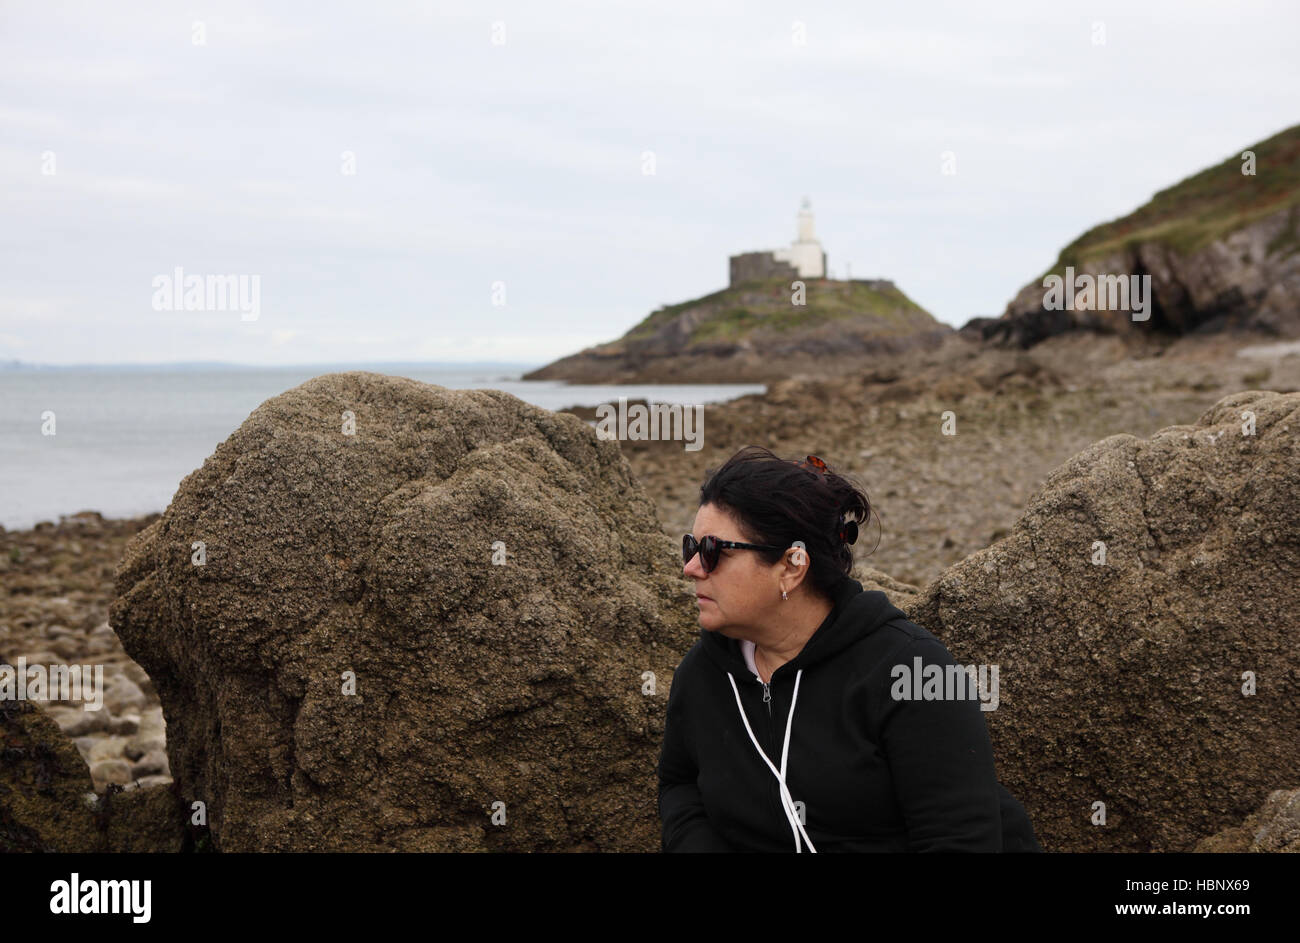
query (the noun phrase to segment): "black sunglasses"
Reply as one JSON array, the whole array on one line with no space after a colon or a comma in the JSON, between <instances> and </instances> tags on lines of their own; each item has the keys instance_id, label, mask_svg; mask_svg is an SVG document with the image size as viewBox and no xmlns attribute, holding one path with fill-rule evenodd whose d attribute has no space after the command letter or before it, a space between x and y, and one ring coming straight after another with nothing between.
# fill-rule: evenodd
<instances>
[{"instance_id":1,"label":"black sunglasses","mask_svg":"<svg viewBox=\"0 0 1300 943\"><path fill-rule=\"evenodd\" d=\"M700 555L702 567L707 574L717 566L721 549L779 550L783 548L767 545L759 545L734 541L722 540L714 536L705 536L698 542L691 533L683 536L682 552L684 565L688 564L698 551Z\"/></svg>"}]
</instances>

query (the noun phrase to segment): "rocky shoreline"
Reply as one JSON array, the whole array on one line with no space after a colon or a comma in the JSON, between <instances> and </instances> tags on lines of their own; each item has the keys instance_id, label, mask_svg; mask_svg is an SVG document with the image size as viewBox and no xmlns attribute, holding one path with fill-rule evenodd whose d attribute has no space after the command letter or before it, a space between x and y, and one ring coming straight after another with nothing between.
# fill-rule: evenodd
<instances>
[{"instance_id":1,"label":"rocky shoreline","mask_svg":"<svg viewBox=\"0 0 1300 943\"><path fill-rule=\"evenodd\" d=\"M162 709L151 681L141 667L128 656L107 621L115 568L128 540L157 518L157 514L126 520L104 519L98 512L84 511L22 531L0 531L0 576L6 591L0 598L0 662L16 665L21 657L29 666L72 665L103 666L102 708L98 710L82 709L87 698L62 700L34 699L74 744L87 765L96 793L102 794L111 783L129 789L171 784Z\"/></svg>"},{"instance_id":2,"label":"rocky shoreline","mask_svg":"<svg viewBox=\"0 0 1300 943\"><path fill-rule=\"evenodd\" d=\"M936 604L935 583L954 567L1016 533L1028 505L1063 464L1107 438L1146 437L1172 426L1191 424L1217 403L1255 389L1286 393L1300 389L1300 353L1283 344L1258 349L1259 338L1216 336L1135 350L1116 337L1068 334L1024 351L994 350L955 336L938 349L871 365L855 376L792 380L775 384L766 394L709 407L704 450L688 453L676 442L623 441L617 447L631 472L568 454L589 448L574 419L527 408L500 394L447 394L450 409L502 409L508 417L472 427L493 430L539 422L547 441L578 468L600 467L609 507L624 506L634 492L641 519L635 530L609 539L630 554L627 572L652 572L652 584L617 603L651 627L662 616L675 618L680 567L670 552L693 518L698 487L707 471L743 444L760 443L791 456L813 451L864 482L880 516L881 529L871 525L857 545L857 577L869 588L881 588L902 608ZM131 578L115 585L128 543L161 515L114 521L88 510L22 531L0 531L0 663L103 665L103 711L84 711L76 701L41 701L43 712L75 745L97 794L110 799L117 787L140 792L140 801L168 802L172 780L160 695L143 667L130 657L108 621L116 592L124 619L129 612L141 633L171 617L172 594L182 585L213 618L240 616L217 584L193 575L186 557L185 580L150 582L171 559L160 550L148 561L138 545ZM437 574L468 572L466 562L440 558L441 544L433 543L416 554L408 545L436 537L436 521L496 489L494 500L519 502L520 511L505 515L507 520L553 517L568 521L564 497L547 489L573 484L546 471L556 468L554 454L517 459L496 447L476 449L477 461L497 461L453 494L442 494L438 480L428 484L428 496L412 503L413 523L402 522L378 572L359 572L348 541L321 552L339 572L328 588L295 577L287 585L305 587L299 605L284 611L308 612L323 592L338 597L344 617L377 576L392 583L382 611L408 605L403 626L439 626L444 615L425 608L426 558ZM510 589L525 594L516 599L494 596L499 618L521 617L529 632L541 632L539 644L559 660L542 680L529 676L501 689L502 707L512 717L538 708L529 692L566 676L560 668L592 657L561 656L564 644L595 645L580 629L591 623L590 590L575 591L571 611L535 596L531 585ZM269 700L251 692L249 704L273 704L266 721L285 725L275 742L292 745L283 753L256 740L252 724L246 757L272 756L274 781L314 796L299 776L345 777L348 765L330 766L302 753L303 743L329 757L335 740L313 727L299 729L290 723L316 723L311 713L275 699L299 684L297 660L318 656L311 645L285 660L286 681ZM283 546L259 566L246 567L263 540L240 552L246 570L221 571L222 557L213 557L211 574L221 580L253 579L243 604L266 602L266 593L249 573L274 573L287 552L305 553L295 513L286 511ZM496 840L473 825L447 825L441 831L415 827L392 842L404 848L472 848ZM210 776L201 730L223 729L228 750L235 742L237 724L222 729L193 716L177 730L193 729L192 743L172 743L171 758L190 778ZM682 652L676 637L605 672L636 677L646 663L665 680ZM458 695L480 712L486 678L527 669L528 663L516 656L474 682L448 670L445 677L469 686ZM655 721L638 697L627 727L613 728L641 748L654 743ZM230 638L257 644L255 633L275 623L277 609L245 613L243 632ZM522 847L540 848L564 835L568 826L558 820L520 842ZM535 576L535 587L568 586L573 572L557 559L554 573ZM431 388L389 378L393 397L428 397ZM484 763L476 776L505 777L493 764L490 742L471 761ZM1210 822L1238 829L1244 809L1218 809ZM363 730L394 721L386 716L338 715ZM541 757L517 770L522 784L554 765ZM278 506L254 487L245 499L262 514ZM133 642L138 658L160 657L158 646L142 635ZM468 614L478 606L469 584L453 592L441 585L448 599L463 594ZM1202 823L1166 839L1173 847L1187 845L1187 834L1206 834ZM350 374L328 381L335 386L373 382L367 374ZM953 412L958 435L940 435L941 416ZM370 657L373 666L399 662L406 655L387 653ZM667 539L659 546L645 536L656 520ZM252 826L238 839L253 847L262 838ZM558 611L567 612L559 635L547 635ZM567 495L570 500L589 500L591 483ZM411 707L406 724L426 724L424 713ZM393 456L407 454L408 440L392 440ZM304 572L316 572L318 554L303 557ZM369 821L367 808L348 808L359 824ZM338 676L333 661L310 677ZM488 545L497 531L489 529L470 543ZM500 777L501 790L531 788ZM188 644L173 639L172 664ZM177 685L174 666L156 676ZM951 628L955 653L960 650L961 628ZM321 458L303 467L324 468L337 464ZM151 604L131 589L137 584L151 594ZM289 831L283 842L302 841L301 831ZM315 693L322 705L334 705L334 696ZM595 515L581 528L608 525ZM557 716L547 729L571 728ZM238 534L212 544L234 547ZM611 831L603 847L625 840ZM979 597L992 605L1000 595L992 591ZM424 637L402 629L393 638ZM617 596L621 585L617 580L605 589ZM1078 838L1061 832L1061 847ZM498 511L482 517L493 528ZM997 572L1012 572L1016 556ZM1246 357L1237 354L1245 345L1256 345ZM293 641L272 633L276 645ZM442 726L425 736L444 737ZM195 509L209 506L191 496ZM250 650L244 660L265 657ZM1189 551L1190 566L1201 558ZM391 493L376 484L376 495ZM1021 760L1031 771L1032 757Z\"/></svg>"},{"instance_id":3,"label":"rocky shoreline","mask_svg":"<svg viewBox=\"0 0 1300 943\"><path fill-rule=\"evenodd\" d=\"M1052 470L1100 439L1121 433L1145 437L1164 427L1192 422L1229 391L1258 389L1286 392L1300 390L1300 360L1285 343L1250 351L1260 338L1248 335L1183 338L1172 344L1137 348L1115 336L1076 333L1052 339L1026 351L995 350L959 337L950 338L940 349L865 365L857 376L791 380L771 386L767 393L705 407L703 449L688 453L679 442L627 441L620 444L639 481L655 501L664 531L677 540L691 527L706 472L745 444L762 444L788 456L816 453L863 484L878 514L853 548L859 564L881 570L903 583L921 587L960 560L1005 536ZM952 411L956 435L941 435L942 416Z\"/></svg>"}]
</instances>

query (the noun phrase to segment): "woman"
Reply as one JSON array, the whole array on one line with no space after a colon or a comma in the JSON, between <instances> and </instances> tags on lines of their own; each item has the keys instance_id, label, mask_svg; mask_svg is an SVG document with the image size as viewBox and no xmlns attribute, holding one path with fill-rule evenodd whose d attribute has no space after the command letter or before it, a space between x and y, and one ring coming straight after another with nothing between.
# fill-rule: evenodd
<instances>
[{"instance_id":1,"label":"woman","mask_svg":"<svg viewBox=\"0 0 1300 943\"><path fill-rule=\"evenodd\" d=\"M930 665L956 665L943 644L878 593L850 578L857 528L871 513L866 494L811 455L805 462L786 462L765 449L749 446L734 455L704 483L692 532L683 541L684 574L695 581L702 636L680 663L671 687L659 766L659 803L664 851L1040 851L1022 806L996 782L991 745L974 686L951 683L947 696L913 699L899 678Z\"/></svg>"}]
</instances>

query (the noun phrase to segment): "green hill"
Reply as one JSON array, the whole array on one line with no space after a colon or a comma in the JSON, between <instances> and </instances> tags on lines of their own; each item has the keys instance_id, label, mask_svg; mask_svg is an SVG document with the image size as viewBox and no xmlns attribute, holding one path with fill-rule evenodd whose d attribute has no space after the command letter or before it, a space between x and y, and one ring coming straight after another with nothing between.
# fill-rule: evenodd
<instances>
[{"instance_id":1,"label":"green hill","mask_svg":"<svg viewBox=\"0 0 1300 943\"><path fill-rule=\"evenodd\" d=\"M867 317L874 319L882 332L913 331L920 323L928 327L934 320L926 311L889 282L808 280L804 306L794 306L789 281L783 278L749 282L701 297L658 309L624 335L624 340L649 338L683 313L694 309L707 310L709 315L699 323L691 337L691 344L738 340L758 331L786 332Z\"/></svg>"},{"instance_id":2,"label":"green hill","mask_svg":"<svg viewBox=\"0 0 1300 943\"><path fill-rule=\"evenodd\" d=\"M1090 229L1062 250L1053 271L1091 259L1129 251L1144 242L1156 242L1187 256L1225 236L1283 208L1300 205L1300 124L1245 149L1255 153L1255 175L1243 174L1241 152L1166 189L1159 191L1149 202L1125 217ZM1295 249L1300 249L1293 212L1290 230L1281 237ZM1270 252L1283 246L1270 246Z\"/></svg>"},{"instance_id":3,"label":"green hill","mask_svg":"<svg viewBox=\"0 0 1300 943\"><path fill-rule=\"evenodd\" d=\"M953 329L939 322L887 280L805 279L802 303L797 303L789 278L780 277L746 282L694 299L657 309L615 341L589 348L525 375L525 379L561 379L573 382L766 382L801 372L841 373L860 365L862 355L879 351L897 351L935 342Z\"/></svg>"}]
</instances>

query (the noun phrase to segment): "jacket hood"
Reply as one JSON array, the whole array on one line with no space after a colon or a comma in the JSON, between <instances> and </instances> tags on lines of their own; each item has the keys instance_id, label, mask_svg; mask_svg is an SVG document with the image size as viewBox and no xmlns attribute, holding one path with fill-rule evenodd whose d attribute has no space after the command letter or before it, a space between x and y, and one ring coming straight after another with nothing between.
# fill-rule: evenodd
<instances>
[{"instance_id":1,"label":"jacket hood","mask_svg":"<svg viewBox=\"0 0 1300 943\"><path fill-rule=\"evenodd\" d=\"M795 672L825 660L894 619L907 617L905 613L890 603L885 593L878 591L865 591L859 582L847 576L829 590L834 607L796 657L778 668L774 673ZM720 669L738 674L742 678L752 678L741 651L739 640L701 628L700 633L703 650Z\"/></svg>"}]
</instances>

